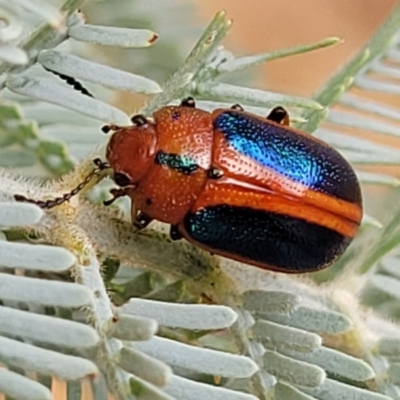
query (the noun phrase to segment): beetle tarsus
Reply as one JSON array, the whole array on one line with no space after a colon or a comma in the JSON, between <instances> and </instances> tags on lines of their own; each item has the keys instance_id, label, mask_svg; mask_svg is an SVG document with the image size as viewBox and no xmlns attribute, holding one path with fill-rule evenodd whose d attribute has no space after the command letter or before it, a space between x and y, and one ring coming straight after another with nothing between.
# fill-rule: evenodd
<instances>
[{"instance_id":1,"label":"beetle tarsus","mask_svg":"<svg viewBox=\"0 0 400 400\"><path fill-rule=\"evenodd\" d=\"M127 195L127 190L125 189L121 189L113 188L115 189L111 189L110 192L113 196L114 197L109 200L103 201L103 203L105 206L109 206L114 203L117 199L126 195Z\"/></svg>"},{"instance_id":2,"label":"beetle tarsus","mask_svg":"<svg viewBox=\"0 0 400 400\"><path fill-rule=\"evenodd\" d=\"M131 117L131 122L138 127L143 126L148 124L148 120L147 119L144 115L140 114L138 114Z\"/></svg>"},{"instance_id":3,"label":"beetle tarsus","mask_svg":"<svg viewBox=\"0 0 400 400\"><path fill-rule=\"evenodd\" d=\"M120 129L121 129L121 127L113 124L107 124L109 125L105 125L100 129L106 134L107 134L111 131L116 131Z\"/></svg>"},{"instance_id":4,"label":"beetle tarsus","mask_svg":"<svg viewBox=\"0 0 400 400\"><path fill-rule=\"evenodd\" d=\"M133 225L138 229L143 229L147 227L152 221L153 219L146 214L141 211L138 211L136 214L135 220L133 221Z\"/></svg>"},{"instance_id":5,"label":"beetle tarsus","mask_svg":"<svg viewBox=\"0 0 400 400\"><path fill-rule=\"evenodd\" d=\"M244 108L239 104L234 104L230 107L232 110L243 111L244 111Z\"/></svg>"},{"instance_id":6,"label":"beetle tarsus","mask_svg":"<svg viewBox=\"0 0 400 400\"><path fill-rule=\"evenodd\" d=\"M281 106L277 106L272 109L266 118L269 120L285 126L287 126L290 124L288 112L282 107Z\"/></svg>"},{"instance_id":7,"label":"beetle tarsus","mask_svg":"<svg viewBox=\"0 0 400 400\"><path fill-rule=\"evenodd\" d=\"M171 225L170 228L169 235L171 239L171 240L176 241L182 239L183 237L179 231L177 225Z\"/></svg>"},{"instance_id":8,"label":"beetle tarsus","mask_svg":"<svg viewBox=\"0 0 400 400\"><path fill-rule=\"evenodd\" d=\"M103 171L102 170L110 168L109 162L103 161L99 158L95 158L94 160L93 158L93 163L95 164L97 168L96 170L99 172Z\"/></svg>"}]
</instances>

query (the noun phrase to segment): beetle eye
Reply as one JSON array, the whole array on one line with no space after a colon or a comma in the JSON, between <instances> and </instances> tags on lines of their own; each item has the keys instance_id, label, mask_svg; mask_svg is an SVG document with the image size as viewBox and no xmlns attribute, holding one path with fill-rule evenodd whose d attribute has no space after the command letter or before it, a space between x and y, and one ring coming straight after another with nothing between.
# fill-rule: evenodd
<instances>
[{"instance_id":1,"label":"beetle eye","mask_svg":"<svg viewBox=\"0 0 400 400\"><path fill-rule=\"evenodd\" d=\"M127 186L131 183L130 179L126 174L117 172L117 173L114 174L114 180L117 185L121 187L123 187Z\"/></svg>"}]
</instances>

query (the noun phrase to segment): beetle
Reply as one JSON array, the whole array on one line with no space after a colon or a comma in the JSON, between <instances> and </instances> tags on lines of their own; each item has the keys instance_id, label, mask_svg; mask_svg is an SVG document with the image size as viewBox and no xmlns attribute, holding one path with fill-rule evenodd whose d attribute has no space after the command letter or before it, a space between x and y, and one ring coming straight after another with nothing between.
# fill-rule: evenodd
<instances>
[{"instance_id":1,"label":"beetle","mask_svg":"<svg viewBox=\"0 0 400 400\"><path fill-rule=\"evenodd\" d=\"M284 108L277 106L264 118L246 112L237 104L228 109L216 109L212 113L196 108L194 98L188 97L178 106L166 106L155 112L152 121L139 114L132 117L133 126L121 127L110 125L103 128L103 132L114 131L106 150L107 162L95 159L96 168L72 191L54 199L44 201L28 199L21 195L14 195L16 200L34 203L43 208L50 208L60 205L78 193L92 178L108 168L113 168L113 179L120 188L111 190L113 199L103 202L108 205L121 196L129 196L132 202L131 211L133 225L142 230L154 219L171 225L170 236L173 240L184 239L212 253L270 270L288 273L302 273L316 271L331 265L346 249L356 234L362 218L362 197L359 183L352 167L334 148L312 136L289 126L289 116Z\"/></svg>"},{"instance_id":2,"label":"beetle","mask_svg":"<svg viewBox=\"0 0 400 400\"><path fill-rule=\"evenodd\" d=\"M315 271L331 265L346 249L356 234L362 218L362 197L359 183L352 167L334 148L304 132L290 127L288 113L281 107L276 107L264 118L245 112L238 104L229 109L217 109L210 113L196 107L194 100L189 97L176 106L166 106L155 112L151 121L140 114L132 117L133 126L126 127L106 126L105 131L113 130L106 152L106 158L113 171L114 182L121 188L112 190L114 197L105 204L110 204L118 197L128 195L132 202L131 210L133 225L142 230L154 219L171 225L170 236L175 240L183 238L212 253L269 270L290 273L301 273Z\"/></svg>"}]
</instances>

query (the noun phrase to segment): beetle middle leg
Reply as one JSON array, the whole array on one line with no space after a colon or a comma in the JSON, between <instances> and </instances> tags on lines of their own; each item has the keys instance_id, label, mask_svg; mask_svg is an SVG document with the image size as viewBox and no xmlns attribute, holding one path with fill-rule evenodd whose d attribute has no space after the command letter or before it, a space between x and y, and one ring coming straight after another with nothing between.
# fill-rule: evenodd
<instances>
[{"instance_id":1,"label":"beetle middle leg","mask_svg":"<svg viewBox=\"0 0 400 400\"><path fill-rule=\"evenodd\" d=\"M287 111L282 107L281 106L277 106L272 109L266 118L266 119L277 123L285 126L289 126L290 122L289 119L289 115Z\"/></svg>"},{"instance_id":2,"label":"beetle middle leg","mask_svg":"<svg viewBox=\"0 0 400 400\"><path fill-rule=\"evenodd\" d=\"M169 235L171 239L172 240L174 241L182 239L183 237L179 231L177 225L171 225L170 228Z\"/></svg>"},{"instance_id":3,"label":"beetle middle leg","mask_svg":"<svg viewBox=\"0 0 400 400\"><path fill-rule=\"evenodd\" d=\"M196 106L196 105L195 101L193 97L189 97L185 98L181 101L180 106L183 107L195 108Z\"/></svg>"},{"instance_id":4,"label":"beetle middle leg","mask_svg":"<svg viewBox=\"0 0 400 400\"><path fill-rule=\"evenodd\" d=\"M153 220L153 219L143 212L141 211L137 211L134 213L132 213L132 222L134 226L138 229L143 229L149 225Z\"/></svg>"}]
</instances>

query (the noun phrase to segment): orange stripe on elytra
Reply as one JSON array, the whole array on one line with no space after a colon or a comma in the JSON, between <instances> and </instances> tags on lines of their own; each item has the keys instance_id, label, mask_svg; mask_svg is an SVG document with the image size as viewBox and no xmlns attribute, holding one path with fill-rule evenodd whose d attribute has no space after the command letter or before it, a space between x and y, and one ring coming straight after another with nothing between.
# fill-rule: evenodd
<instances>
[{"instance_id":1,"label":"orange stripe on elytra","mask_svg":"<svg viewBox=\"0 0 400 400\"><path fill-rule=\"evenodd\" d=\"M258 163L253 159L237 152L233 149L226 145L225 139L217 131L216 138L215 153L213 159L213 165L220 168L224 171L224 176L254 186L255 190L264 190L275 193L277 196L294 198L298 208L306 204L348 219L359 224L362 217L362 211L359 205L338 198L331 195L316 191L277 172L271 168L266 167Z\"/></svg>"},{"instance_id":2,"label":"orange stripe on elytra","mask_svg":"<svg viewBox=\"0 0 400 400\"><path fill-rule=\"evenodd\" d=\"M309 222L331 229L347 237L354 237L357 231L359 224L348 219L328 211L309 204L299 204L298 199L284 196L281 193L262 191L257 190L249 185L245 187L242 182L223 177L215 182L209 181L204 190L196 200L193 210L224 204L235 207L246 207L263 211L276 213L302 219Z\"/></svg>"}]
</instances>

